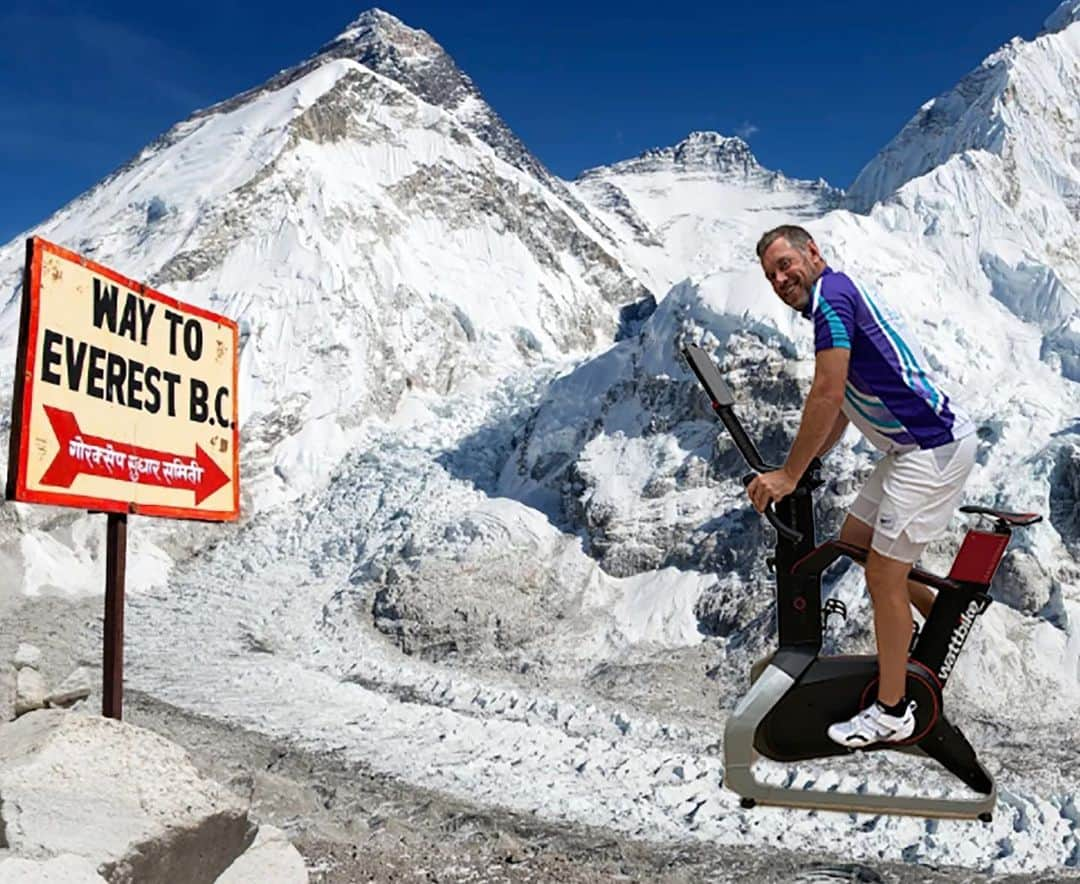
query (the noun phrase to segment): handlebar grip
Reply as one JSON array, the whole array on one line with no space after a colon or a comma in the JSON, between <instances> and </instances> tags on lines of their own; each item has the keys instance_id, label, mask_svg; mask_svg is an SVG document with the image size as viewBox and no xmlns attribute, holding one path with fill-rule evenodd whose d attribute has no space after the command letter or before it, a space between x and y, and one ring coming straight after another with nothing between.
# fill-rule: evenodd
<instances>
[{"instance_id":1,"label":"handlebar grip","mask_svg":"<svg viewBox=\"0 0 1080 884\"><path fill-rule=\"evenodd\" d=\"M791 542L797 544L801 542L803 538L803 534L784 523L776 514L771 504L765 508L764 514L766 518L779 535Z\"/></svg>"},{"instance_id":2,"label":"handlebar grip","mask_svg":"<svg viewBox=\"0 0 1080 884\"><path fill-rule=\"evenodd\" d=\"M776 513L772 504L768 504L762 513L770 524L777 532L780 536L789 541L796 544L801 542L803 538L802 533L792 528L782 521ZM750 473L742 476L742 481L745 488L757 477L757 473Z\"/></svg>"}]
</instances>

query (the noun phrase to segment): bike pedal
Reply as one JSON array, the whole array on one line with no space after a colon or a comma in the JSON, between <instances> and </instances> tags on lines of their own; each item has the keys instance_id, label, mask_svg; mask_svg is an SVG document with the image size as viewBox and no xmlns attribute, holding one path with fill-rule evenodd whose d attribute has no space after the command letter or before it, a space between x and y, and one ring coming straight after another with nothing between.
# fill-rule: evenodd
<instances>
[{"instance_id":1,"label":"bike pedal","mask_svg":"<svg viewBox=\"0 0 1080 884\"><path fill-rule=\"evenodd\" d=\"M840 599L830 598L824 604L822 610L822 617L823 625L827 626L829 615L834 614L839 615L842 622L846 622L847 613L846 606Z\"/></svg>"}]
</instances>

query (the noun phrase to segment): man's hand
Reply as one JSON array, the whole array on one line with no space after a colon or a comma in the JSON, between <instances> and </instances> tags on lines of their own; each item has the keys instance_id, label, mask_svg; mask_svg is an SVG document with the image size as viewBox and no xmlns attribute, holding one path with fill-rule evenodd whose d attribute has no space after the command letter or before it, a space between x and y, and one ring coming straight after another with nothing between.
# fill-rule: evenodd
<instances>
[{"instance_id":1,"label":"man's hand","mask_svg":"<svg viewBox=\"0 0 1080 884\"><path fill-rule=\"evenodd\" d=\"M748 494L753 505L758 512L762 512L770 502L778 501L785 497L795 489L798 479L790 476L786 469L782 469L757 475L747 488Z\"/></svg>"}]
</instances>

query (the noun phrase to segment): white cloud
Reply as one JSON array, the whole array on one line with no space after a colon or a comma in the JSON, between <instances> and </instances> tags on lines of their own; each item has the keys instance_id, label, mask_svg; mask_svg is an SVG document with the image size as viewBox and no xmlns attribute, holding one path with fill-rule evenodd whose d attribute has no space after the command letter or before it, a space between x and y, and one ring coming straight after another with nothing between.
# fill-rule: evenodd
<instances>
[{"instance_id":1,"label":"white cloud","mask_svg":"<svg viewBox=\"0 0 1080 884\"><path fill-rule=\"evenodd\" d=\"M759 131L759 127L751 122L747 121L743 121L736 129L736 135L745 140L749 139Z\"/></svg>"}]
</instances>

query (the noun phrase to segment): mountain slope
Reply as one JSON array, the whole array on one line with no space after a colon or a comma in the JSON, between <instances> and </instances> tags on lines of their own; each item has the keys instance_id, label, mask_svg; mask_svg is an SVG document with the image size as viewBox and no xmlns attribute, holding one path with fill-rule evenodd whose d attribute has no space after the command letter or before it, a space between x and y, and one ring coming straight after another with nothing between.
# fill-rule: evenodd
<instances>
[{"instance_id":1,"label":"mountain slope","mask_svg":"<svg viewBox=\"0 0 1080 884\"><path fill-rule=\"evenodd\" d=\"M574 183L574 188L617 234L626 260L656 293L662 293L686 277L742 266L751 257L759 232L781 222L817 217L838 203L841 194L825 183L794 180L761 167L744 141L712 132L695 132L673 147L650 150L633 159L583 172Z\"/></svg>"},{"instance_id":2,"label":"mountain slope","mask_svg":"<svg viewBox=\"0 0 1080 884\"><path fill-rule=\"evenodd\" d=\"M887 147L863 169L847 195L847 205L855 211L880 213L888 226L923 231L922 247L936 251L952 265L970 267L979 286L1021 318L1043 330L1043 356L1060 364L1067 378L1080 382L1080 21L1075 2L1065 2L1047 19L1045 31L1029 43L1016 37L951 90L926 103Z\"/></svg>"},{"instance_id":3,"label":"mountain slope","mask_svg":"<svg viewBox=\"0 0 1080 884\"><path fill-rule=\"evenodd\" d=\"M445 112L352 60L327 60L276 89L264 89L183 122L120 172L49 219L35 232L192 303L205 305L238 319L242 329L240 416L247 429L249 475L277 486L281 478L256 469L286 439L310 462L324 462L323 475L341 453L348 428L369 413L392 414L403 392L415 384L445 391L475 376L495 376L513 366L587 350L617 334L620 307L648 296L595 231L537 179L507 164ZM23 248L17 241L0 250L0 279L10 294L0 321L0 346L7 355L0 380L9 390Z\"/></svg>"}]
</instances>

